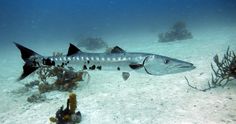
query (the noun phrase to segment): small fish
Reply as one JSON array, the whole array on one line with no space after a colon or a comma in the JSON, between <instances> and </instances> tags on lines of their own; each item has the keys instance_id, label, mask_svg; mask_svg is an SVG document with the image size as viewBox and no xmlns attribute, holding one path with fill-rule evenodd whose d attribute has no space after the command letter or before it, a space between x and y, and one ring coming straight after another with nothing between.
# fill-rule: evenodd
<instances>
[{"instance_id":1,"label":"small fish","mask_svg":"<svg viewBox=\"0 0 236 124\"><path fill-rule=\"evenodd\" d=\"M43 56L37 53L32 50L21 45L15 42L16 47L20 49L22 59L26 62L23 67L23 72L19 79L20 81L26 77L39 68L46 65L48 66L65 67L77 67L82 70L90 70L107 71L105 70L125 72L123 75L124 80L128 79L130 75L126 73L133 70L151 75L160 75L176 73L192 70L196 67L191 63L176 59L168 57L155 54L147 53L131 52L127 52L121 48L117 46L111 49L109 53L108 52L104 53L91 53L83 52L78 48L72 44L70 44L67 55L57 56Z\"/></svg>"}]
</instances>

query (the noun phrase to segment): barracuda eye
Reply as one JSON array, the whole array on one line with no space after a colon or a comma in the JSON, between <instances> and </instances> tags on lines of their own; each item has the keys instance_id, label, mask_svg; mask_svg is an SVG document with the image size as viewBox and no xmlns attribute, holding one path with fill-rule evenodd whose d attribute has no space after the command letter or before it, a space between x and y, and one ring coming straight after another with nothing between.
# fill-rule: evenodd
<instances>
[{"instance_id":1,"label":"barracuda eye","mask_svg":"<svg viewBox=\"0 0 236 124\"><path fill-rule=\"evenodd\" d=\"M170 60L166 59L164 60L164 64L168 64Z\"/></svg>"}]
</instances>

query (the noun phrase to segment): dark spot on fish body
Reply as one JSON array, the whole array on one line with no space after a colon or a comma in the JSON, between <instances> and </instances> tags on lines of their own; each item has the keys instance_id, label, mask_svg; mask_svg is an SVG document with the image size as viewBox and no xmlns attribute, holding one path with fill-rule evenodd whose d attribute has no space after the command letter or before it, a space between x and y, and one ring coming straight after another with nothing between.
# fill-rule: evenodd
<instances>
[{"instance_id":1,"label":"dark spot on fish body","mask_svg":"<svg viewBox=\"0 0 236 124\"><path fill-rule=\"evenodd\" d=\"M120 71L120 67L117 67L117 70Z\"/></svg>"},{"instance_id":2,"label":"dark spot on fish body","mask_svg":"<svg viewBox=\"0 0 236 124\"><path fill-rule=\"evenodd\" d=\"M90 62L88 59L87 63L89 64Z\"/></svg>"},{"instance_id":3,"label":"dark spot on fish body","mask_svg":"<svg viewBox=\"0 0 236 124\"><path fill-rule=\"evenodd\" d=\"M90 70L95 70L96 66L95 65L91 65L93 66L89 67Z\"/></svg>"},{"instance_id":4,"label":"dark spot on fish body","mask_svg":"<svg viewBox=\"0 0 236 124\"><path fill-rule=\"evenodd\" d=\"M100 70L102 69L102 66L97 66L97 69Z\"/></svg>"},{"instance_id":5,"label":"dark spot on fish body","mask_svg":"<svg viewBox=\"0 0 236 124\"><path fill-rule=\"evenodd\" d=\"M33 62L32 62L34 67L39 67L40 66L39 62L37 62L34 58Z\"/></svg>"},{"instance_id":6,"label":"dark spot on fish body","mask_svg":"<svg viewBox=\"0 0 236 124\"><path fill-rule=\"evenodd\" d=\"M83 70L87 70L87 66L85 65L83 65Z\"/></svg>"},{"instance_id":7,"label":"dark spot on fish body","mask_svg":"<svg viewBox=\"0 0 236 124\"><path fill-rule=\"evenodd\" d=\"M53 66L55 66L55 61L51 61L48 57L47 59L43 59L42 61L44 65Z\"/></svg>"},{"instance_id":8,"label":"dark spot on fish body","mask_svg":"<svg viewBox=\"0 0 236 124\"><path fill-rule=\"evenodd\" d=\"M62 62L61 67L64 67L65 64L63 63Z\"/></svg>"},{"instance_id":9,"label":"dark spot on fish body","mask_svg":"<svg viewBox=\"0 0 236 124\"><path fill-rule=\"evenodd\" d=\"M164 60L164 64L168 64L170 60L166 59Z\"/></svg>"}]
</instances>

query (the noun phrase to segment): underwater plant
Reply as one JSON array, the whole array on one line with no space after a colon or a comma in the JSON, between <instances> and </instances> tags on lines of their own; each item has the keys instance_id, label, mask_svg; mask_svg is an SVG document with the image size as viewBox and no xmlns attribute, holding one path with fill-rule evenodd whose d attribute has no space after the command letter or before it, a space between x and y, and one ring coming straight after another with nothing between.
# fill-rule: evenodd
<instances>
[{"instance_id":1,"label":"underwater plant","mask_svg":"<svg viewBox=\"0 0 236 124\"><path fill-rule=\"evenodd\" d=\"M105 48L109 47L108 46L108 44L100 37L86 37L88 38L80 39L80 40L77 44L77 46L82 47L83 47L88 50L95 50Z\"/></svg>"},{"instance_id":2,"label":"underwater plant","mask_svg":"<svg viewBox=\"0 0 236 124\"><path fill-rule=\"evenodd\" d=\"M213 59L215 64L217 68L214 68L213 64L211 64L211 69L212 67L213 74L211 74L211 81L208 81L208 88L202 89L200 89L191 85L186 77L185 78L187 81L189 86L193 88L201 91L205 91L209 90L213 88L219 87L223 87L225 86L231 81L235 79L236 79L236 56L234 52L235 51L230 51L230 48L228 47L226 52L223 57L221 61L219 60L219 56L216 54Z\"/></svg>"},{"instance_id":3,"label":"underwater plant","mask_svg":"<svg viewBox=\"0 0 236 124\"><path fill-rule=\"evenodd\" d=\"M70 92L69 97L67 101L67 105L65 109L64 110L64 106L61 106L59 110L56 112L56 116L54 117L50 117L49 119L50 121L55 123L58 124L72 124L79 123L81 120L82 119L80 111L75 112L75 111L77 107L76 94L72 93L71 94Z\"/></svg>"},{"instance_id":4,"label":"underwater plant","mask_svg":"<svg viewBox=\"0 0 236 124\"><path fill-rule=\"evenodd\" d=\"M53 90L70 91L75 88L77 87L77 82L79 81L83 81L83 77L86 75L88 75L88 72L84 71L80 71L76 72L70 69L65 68L61 67L50 67L46 66L39 69L37 74L39 75L39 79L44 83L40 83L39 85L39 89L40 93L48 92ZM46 81L50 78L55 78L55 79L54 83L48 83L48 81Z\"/></svg>"},{"instance_id":5,"label":"underwater plant","mask_svg":"<svg viewBox=\"0 0 236 124\"><path fill-rule=\"evenodd\" d=\"M193 37L191 33L192 32L189 32L186 28L186 26L185 22L179 21L180 22L176 22L170 29L170 30L164 33L160 33L158 37L159 37L159 42L169 42L173 41L180 40L192 39Z\"/></svg>"},{"instance_id":6,"label":"underwater plant","mask_svg":"<svg viewBox=\"0 0 236 124\"><path fill-rule=\"evenodd\" d=\"M35 94L32 95L27 98L27 101L32 103L36 103L47 100L45 96L42 96L43 93L48 92L55 90L64 91L70 91L76 88L77 88L78 82L84 80L83 78L87 76L88 77L87 81L91 80L90 79L90 77L87 71L73 71L75 70L71 67L66 68L64 67L51 67L46 65L44 66L43 66L36 71L36 73L38 76L38 80L35 80L30 82L26 84L25 85L26 90L28 90L36 86L38 87L38 89L39 93ZM61 56L62 54L58 52L54 52L53 55L54 56Z\"/></svg>"}]
</instances>

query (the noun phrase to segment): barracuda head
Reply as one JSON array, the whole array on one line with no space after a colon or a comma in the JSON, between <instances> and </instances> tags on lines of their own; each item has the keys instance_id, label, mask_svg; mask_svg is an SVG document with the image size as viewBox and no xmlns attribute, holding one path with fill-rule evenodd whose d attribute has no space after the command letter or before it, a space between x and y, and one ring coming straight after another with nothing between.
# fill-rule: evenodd
<instances>
[{"instance_id":1,"label":"barracuda head","mask_svg":"<svg viewBox=\"0 0 236 124\"><path fill-rule=\"evenodd\" d=\"M144 61L144 67L146 72L152 75L159 75L170 74L183 72L192 70L196 67L191 63L179 60L176 59L163 56L156 55L152 55L147 57L146 58Z\"/></svg>"}]
</instances>

